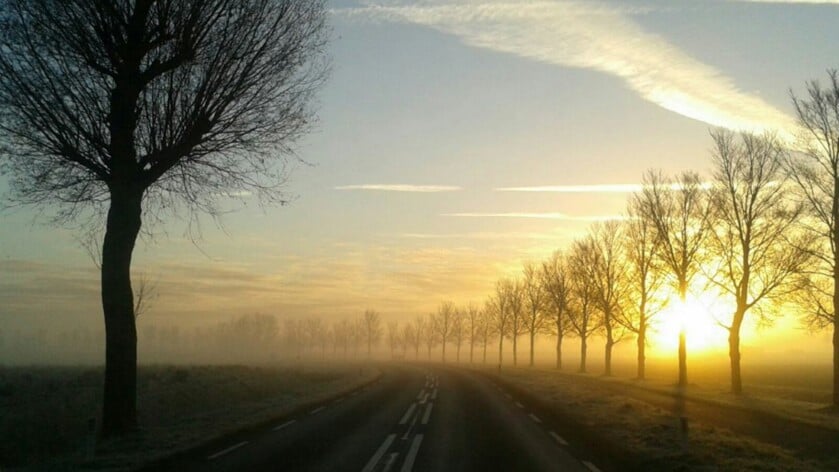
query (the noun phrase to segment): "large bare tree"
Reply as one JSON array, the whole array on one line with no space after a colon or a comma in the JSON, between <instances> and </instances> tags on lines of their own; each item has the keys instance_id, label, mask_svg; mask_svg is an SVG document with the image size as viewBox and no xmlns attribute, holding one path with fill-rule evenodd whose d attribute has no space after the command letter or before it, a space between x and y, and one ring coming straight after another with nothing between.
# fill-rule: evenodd
<instances>
[{"instance_id":1,"label":"large bare tree","mask_svg":"<svg viewBox=\"0 0 839 472\"><path fill-rule=\"evenodd\" d=\"M684 305L691 281L700 272L704 254L703 250L707 237L712 206L707 186L703 183L699 175L693 172L685 172L670 180L666 179L660 172L650 171L645 174L640 199L642 216L652 222L657 237L661 246L660 257L672 276L679 299ZM678 349L678 385L682 388L687 387L687 355L685 326L681 326L679 334Z\"/></svg>"},{"instance_id":2,"label":"large bare tree","mask_svg":"<svg viewBox=\"0 0 839 472\"><path fill-rule=\"evenodd\" d=\"M622 244L625 234L621 223L615 219L601 223L595 223L590 230L589 244L593 251L592 263L589 271L595 295L595 302L601 314L601 325L605 335L604 375L611 376L612 352L614 347L623 337L625 331L619 321L628 300L628 268Z\"/></svg>"},{"instance_id":3,"label":"large bare tree","mask_svg":"<svg viewBox=\"0 0 839 472\"><path fill-rule=\"evenodd\" d=\"M457 314L457 310L453 302L448 301L443 303L438 307L438 311L433 315L432 320L433 332L437 339L441 344L442 348L441 357L442 362L446 362L446 347L448 342L453 339L454 332Z\"/></svg>"},{"instance_id":4,"label":"large bare tree","mask_svg":"<svg viewBox=\"0 0 839 472\"><path fill-rule=\"evenodd\" d=\"M753 312L765 322L770 313L765 302L774 300L781 301L798 288L793 276L800 274L810 259L810 250L806 235L795 228L804 208L788 198L787 171L784 165L787 153L781 141L773 135L760 136L743 133L738 138L731 131L717 130L711 133L715 145L713 153L714 181L713 199L715 210L710 241L711 250L718 259L718 265L712 268L709 278L722 292L734 299L734 310L730 315L717 321L729 332L729 345L731 388L734 394L742 394L740 331L747 314Z\"/></svg>"},{"instance_id":5,"label":"large bare tree","mask_svg":"<svg viewBox=\"0 0 839 472\"><path fill-rule=\"evenodd\" d=\"M571 283L567 261L562 252L556 250L550 258L542 263L541 282L547 297L548 316L551 320L552 330L557 337L556 342L556 369L562 369L562 346L563 338L570 329L570 315Z\"/></svg>"},{"instance_id":6,"label":"large bare tree","mask_svg":"<svg viewBox=\"0 0 839 472\"><path fill-rule=\"evenodd\" d=\"M523 268L522 290L525 307L525 329L529 337L530 348L529 355L529 366L534 367L535 342L536 336L544 332L550 319L545 316L545 309L547 305L547 296L540 279L540 273L536 265L532 263L526 263Z\"/></svg>"},{"instance_id":7,"label":"large bare tree","mask_svg":"<svg viewBox=\"0 0 839 472\"><path fill-rule=\"evenodd\" d=\"M588 340L591 335L599 331L601 319L595 316L596 311L597 297L591 273L595 258L595 250L589 238L574 241L569 257L569 270L571 281L569 320L572 331L580 338L580 364L579 371L583 373L587 372L587 356Z\"/></svg>"},{"instance_id":8,"label":"large bare tree","mask_svg":"<svg viewBox=\"0 0 839 472\"><path fill-rule=\"evenodd\" d=\"M510 292L515 291L514 282L508 279L502 279L496 282L495 293L487 303L487 313L491 314L492 324L492 329L499 336L498 353L498 363L499 369L503 364L503 344L505 336L509 334L512 315L512 311L510 305Z\"/></svg>"},{"instance_id":9,"label":"large bare tree","mask_svg":"<svg viewBox=\"0 0 839 472\"><path fill-rule=\"evenodd\" d=\"M807 284L808 290L799 294L800 301L805 302L805 308L809 315L804 319L810 327L820 329L833 328L833 404L839 407L839 323L837 319L839 308L839 70L828 70L828 84L824 86L814 79L806 84L806 96L791 95L801 129L798 143L799 150L792 161L792 177L797 184L807 209L807 218L802 219L802 227L816 236L821 244L820 250L814 253L821 266L813 269Z\"/></svg>"},{"instance_id":10,"label":"large bare tree","mask_svg":"<svg viewBox=\"0 0 839 472\"><path fill-rule=\"evenodd\" d=\"M626 329L636 335L637 357L637 378L643 380L646 376L646 355L647 333L654 318L665 307L665 299L659 294L664 280L659 258L660 241L655 235L655 230L652 223L644 214L642 210L640 196L636 194L631 197L628 206L629 219L626 225L626 238L624 239L625 251L628 267L628 296L631 301L619 315L618 320Z\"/></svg>"},{"instance_id":11,"label":"large bare tree","mask_svg":"<svg viewBox=\"0 0 839 472\"><path fill-rule=\"evenodd\" d=\"M132 252L144 218L176 207L215 212L217 198L254 193L268 201L284 200L279 189L287 175L279 165L311 123L309 100L324 76L322 54L325 38L325 1L267 0L240 1L234 0L5 0L0 27L0 127L4 143L0 153L3 172L10 177L12 201L27 204L59 204L58 216L69 220L89 210L107 210L101 262L102 298L106 331L106 357L102 433L107 436L136 429L136 332L130 271Z\"/></svg>"}]
</instances>

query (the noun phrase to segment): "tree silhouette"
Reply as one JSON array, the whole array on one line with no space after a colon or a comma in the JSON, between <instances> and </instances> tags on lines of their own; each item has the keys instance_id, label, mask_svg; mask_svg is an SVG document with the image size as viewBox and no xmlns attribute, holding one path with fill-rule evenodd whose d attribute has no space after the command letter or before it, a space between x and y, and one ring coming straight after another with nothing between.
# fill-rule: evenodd
<instances>
[{"instance_id":1,"label":"tree silhouette","mask_svg":"<svg viewBox=\"0 0 839 472\"><path fill-rule=\"evenodd\" d=\"M549 307L549 315L553 329L557 337L556 344L556 369L562 369L562 346L563 338L570 328L570 304L572 285L571 276L565 256L559 251L555 251L550 258L542 263L541 276L541 283L547 297L547 303Z\"/></svg>"},{"instance_id":2,"label":"tree silhouette","mask_svg":"<svg viewBox=\"0 0 839 472\"><path fill-rule=\"evenodd\" d=\"M101 291L106 330L106 364L101 431L105 437L136 429L136 331L130 274L131 256L144 216L180 208L215 213L217 198L252 192L267 201L283 201L279 189L286 176L276 166L310 125L309 99L325 75L321 53L326 38L324 1L266 0L127 0L114 2L94 0L5 0L0 38L0 128L4 138L2 154L3 171L11 177L11 199L24 204L60 203L59 219L67 221L90 209L107 210L102 248Z\"/></svg>"}]
</instances>

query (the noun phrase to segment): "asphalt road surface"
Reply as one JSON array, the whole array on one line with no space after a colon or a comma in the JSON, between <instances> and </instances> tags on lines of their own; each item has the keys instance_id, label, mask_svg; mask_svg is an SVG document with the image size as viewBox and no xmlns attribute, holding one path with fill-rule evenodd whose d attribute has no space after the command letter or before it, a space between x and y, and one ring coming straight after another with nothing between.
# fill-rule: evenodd
<instances>
[{"instance_id":1,"label":"asphalt road surface","mask_svg":"<svg viewBox=\"0 0 839 472\"><path fill-rule=\"evenodd\" d=\"M484 377L465 370L428 367L386 367L381 378L373 384L273 424L263 430L237 435L211 446L154 466L154 470L199 471L353 471L370 472L401 471L598 471L597 458L583 457L569 445L576 438L559 436L546 419L541 418L509 392Z\"/></svg>"}]
</instances>

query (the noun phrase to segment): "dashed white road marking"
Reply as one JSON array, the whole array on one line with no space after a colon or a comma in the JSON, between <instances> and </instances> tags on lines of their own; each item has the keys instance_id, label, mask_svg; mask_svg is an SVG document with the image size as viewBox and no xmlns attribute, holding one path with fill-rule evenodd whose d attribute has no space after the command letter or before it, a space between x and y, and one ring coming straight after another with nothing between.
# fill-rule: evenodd
<instances>
[{"instance_id":1,"label":"dashed white road marking","mask_svg":"<svg viewBox=\"0 0 839 472\"><path fill-rule=\"evenodd\" d=\"M438 390L439 389L435 388L432 393L431 398L433 400L435 400L437 398L437 394Z\"/></svg>"},{"instance_id":2,"label":"dashed white road marking","mask_svg":"<svg viewBox=\"0 0 839 472\"><path fill-rule=\"evenodd\" d=\"M340 397L333 401L335 402L332 402L336 404L342 402L345 398L346 397Z\"/></svg>"},{"instance_id":3,"label":"dashed white road marking","mask_svg":"<svg viewBox=\"0 0 839 472\"><path fill-rule=\"evenodd\" d=\"M297 421L293 419L291 420L290 420L273 428L273 431L278 431L283 429L287 427L296 422Z\"/></svg>"},{"instance_id":4,"label":"dashed white road marking","mask_svg":"<svg viewBox=\"0 0 839 472\"><path fill-rule=\"evenodd\" d=\"M318 413L322 411L326 408L325 406L321 406L309 412L310 415L313 415Z\"/></svg>"},{"instance_id":5,"label":"dashed white road marking","mask_svg":"<svg viewBox=\"0 0 839 472\"><path fill-rule=\"evenodd\" d=\"M569 444L567 441L556 433L550 430L549 435L550 435L560 444L564 446L568 446Z\"/></svg>"},{"instance_id":6,"label":"dashed white road marking","mask_svg":"<svg viewBox=\"0 0 839 472\"><path fill-rule=\"evenodd\" d=\"M523 404L522 404L519 402L515 402L515 405L519 408L524 408Z\"/></svg>"},{"instance_id":7,"label":"dashed white road marking","mask_svg":"<svg viewBox=\"0 0 839 472\"><path fill-rule=\"evenodd\" d=\"M423 390L421 390L416 398L418 400L419 400L424 396L425 392L424 388Z\"/></svg>"},{"instance_id":8,"label":"dashed white road marking","mask_svg":"<svg viewBox=\"0 0 839 472\"><path fill-rule=\"evenodd\" d=\"M541 423L542 422L540 418L539 418L534 414L533 413L529 414L529 416L533 421L537 423Z\"/></svg>"},{"instance_id":9,"label":"dashed white road marking","mask_svg":"<svg viewBox=\"0 0 839 472\"><path fill-rule=\"evenodd\" d=\"M399 472L411 472L423 438L423 434L417 434L414 438L412 443L406 456L405 462Z\"/></svg>"},{"instance_id":10,"label":"dashed white road marking","mask_svg":"<svg viewBox=\"0 0 839 472\"><path fill-rule=\"evenodd\" d=\"M368 462L361 472L372 472L376 467L382 457L389 448L393 442L395 438L395 434L391 434L387 436L385 440Z\"/></svg>"},{"instance_id":11,"label":"dashed white road marking","mask_svg":"<svg viewBox=\"0 0 839 472\"><path fill-rule=\"evenodd\" d=\"M383 469L383 472L389 472L395 464L397 459L399 455L399 453L395 452L390 454L386 463Z\"/></svg>"},{"instance_id":12,"label":"dashed white road marking","mask_svg":"<svg viewBox=\"0 0 839 472\"><path fill-rule=\"evenodd\" d=\"M601 472L599 468L597 467L592 463L588 461L582 461L583 465L587 468L592 472Z\"/></svg>"},{"instance_id":13,"label":"dashed white road marking","mask_svg":"<svg viewBox=\"0 0 839 472\"><path fill-rule=\"evenodd\" d=\"M505 395L508 399L512 400L512 395L508 393L505 393Z\"/></svg>"},{"instance_id":14,"label":"dashed white road marking","mask_svg":"<svg viewBox=\"0 0 839 472\"><path fill-rule=\"evenodd\" d=\"M401 419L399 423L401 425L405 424L408 421L415 410L417 405L416 403L412 403L411 405Z\"/></svg>"},{"instance_id":15,"label":"dashed white road marking","mask_svg":"<svg viewBox=\"0 0 839 472\"><path fill-rule=\"evenodd\" d=\"M248 441L243 441L239 443L227 448L212 455L207 457L207 460L213 460L219 457L235 450L248 444Z\"/></svg>"},{"instance_id":16,"label":"dashed white road marking","mask_svg":"<svg viewBox=\"0 0 839 472\"><path fill-rule=\"evenodd\" d=\"M424 425L428 423L432 409L434 405L433 403L429 403L426 409L422 420L422 424Z\"/></svg>"}]
</instances>

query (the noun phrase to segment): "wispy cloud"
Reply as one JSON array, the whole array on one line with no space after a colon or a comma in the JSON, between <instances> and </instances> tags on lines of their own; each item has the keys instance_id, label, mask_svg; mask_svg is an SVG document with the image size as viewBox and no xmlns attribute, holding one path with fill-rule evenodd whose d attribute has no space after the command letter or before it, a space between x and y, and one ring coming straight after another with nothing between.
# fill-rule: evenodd
<instances>
[{"instance_id":1,"label":"wispy cloud","mask_svg":"<svg viewBox=\"0 0 839 472\"><path fill-rule=\"evenodd\" d=\"M359 185L349 185L333 187L337 190L355 190L378 191L401 192L435 193L457 191L461 190L461 187L455 186L433 185L420 185L398 184L361 184Z\"/></svg>"},{"instance_id":2,"label":"wispy cloud","mask_svg":"<svg viewBox=\"0 0 839 472\"><path fill-rule=\"evenodd\" d=\"M640 191L644 188L639 184L592 184L590 185L565 185L543 186L511 187L496 188L495 191L506 192L544 192L567 193L631 193Z\"/></svg>"},{"instance_id":3,"label":"wispy cloud","mask_svg":"<svg viewBox=\"0 0 839 472\"><path fill-rule=\"evenodd\" d=\"M445 214L442 216L453 217L482 218L519 218L542 219L560 220L573 221L590 222L625 219L625 217L618 215L602 215L574 216L561 213L549 212L520 212L498 213L475 213L469 212L467 213L453 213Z\"/></svg>"},{"instance_id":4,"label":"wispy cloud","mask_svg":"<svg viewBox=\"0 0 839 472\"><path fill-rule=\"evenodd\" d=\"M404 233L399 235L399 237L409 239L432 240L454 240L458 239L483 240L555 240L557 236L553 233L535 233L507 232L473 232L469 233Z\"/></svg>"},{"instance_id":5,"label":"wispy cloud","mask_svg":"<svg viewBox=\"0 0 839 472\"><path fill-rule=\"evenodd\" d=\"M370 3L365 7L346 11L350 16L423 25L455 36L468 45L503 52L555 65L595 70L619 77L634 91L645 99L673 112L716 126L748 131L791 130L794 122L788 115L758 97L741 91L731 79L716 69L692 57L660 36L647 31L638 24L621 8L598 2L564 1L480 1L452 0L446 3L417 5Z\"/></svg>"}]
</instances>

